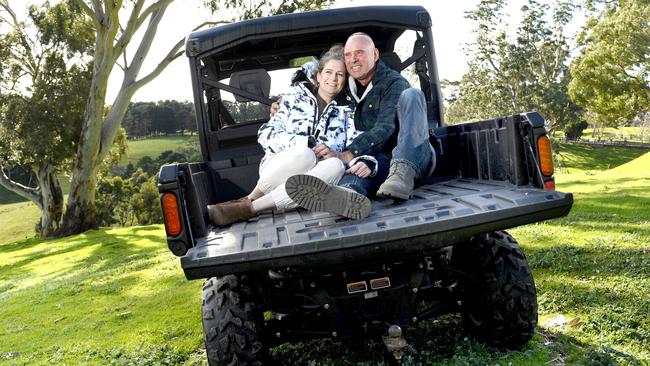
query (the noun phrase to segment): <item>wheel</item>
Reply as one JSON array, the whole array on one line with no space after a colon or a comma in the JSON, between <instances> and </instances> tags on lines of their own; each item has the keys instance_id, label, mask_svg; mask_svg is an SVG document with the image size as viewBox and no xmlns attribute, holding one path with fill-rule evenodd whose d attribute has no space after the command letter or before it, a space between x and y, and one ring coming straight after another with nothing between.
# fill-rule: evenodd
<instances>
[{"instance_id":1,"label":"wheel","mask_svg":"<svg viewBox=\"0 0 650 366\"><path fill-rule=\"evenodd\" d=\"M249 285L246 276L227 275L208 279L203 286L202 297L203 328L204 330L206 351L209 365L213 366L234 365L262 365L266 355L260 336L261 314L257 311L253 298L252 289Z\"/></svg>"},{"instance_id":2,"label":"wheel","mask_svg":"<svg viewBox=\"0 0 650 366\"><path fill-rule=\"evenodd\" d=\"M459 284L461 291L461 315L466 331L476 339L491 346L514 349L522 348L534 335L538 314L535 284L527 261L521 249L513 237L503 230L474 237L468 243L455 246L452 255L452 264L459 275Z\"/></svg>"}]
</instances>

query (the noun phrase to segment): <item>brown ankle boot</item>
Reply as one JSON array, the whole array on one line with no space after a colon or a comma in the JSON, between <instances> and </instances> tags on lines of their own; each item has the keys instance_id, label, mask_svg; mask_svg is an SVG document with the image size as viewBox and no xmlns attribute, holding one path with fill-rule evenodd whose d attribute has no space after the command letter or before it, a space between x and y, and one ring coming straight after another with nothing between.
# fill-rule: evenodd
<instances>
[{"instance_id":1,"label":"brown ankle boot","mask_svg":"<svg viewBox=\"0 0 650 366\"><path fill-rule=\"evenodd\" d=\"M248 219L256 215L253 211L251 201L246 197L244 197L239 199L208 206L208 210L210 221L214 226L225 226L240 221Z\"/></svg>"}]
</instances>

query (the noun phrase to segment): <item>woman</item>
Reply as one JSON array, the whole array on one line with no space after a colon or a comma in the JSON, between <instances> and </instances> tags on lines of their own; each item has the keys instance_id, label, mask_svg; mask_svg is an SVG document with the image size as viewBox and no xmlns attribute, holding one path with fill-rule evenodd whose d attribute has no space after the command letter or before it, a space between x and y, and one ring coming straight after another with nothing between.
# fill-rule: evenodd
<instances>
[{"instance_id":1,"label":"woman","mask_svg":"<svg viewBox=\"0 0 650 366\"><path fill-rule=\"evenodd\" d=\"M258 141L264 149L265 155L261 162L259 172L260 177L256 186L248 196L235 200L208 206L208 210L211 223L216 226L223 226L253 217L260 212L272 209L282 210L291 209L297 206L286 193L285 184L287 178L297 174L305 174L314 176L330 184L337 184L345 170L344 164L330 153L322 154L329 151L342 152L346 144L362 132L355 131L351 107L338 105L334 99L345 87L346 75L342 46L334 46L323 55L318 62L316 73L316 85L311 84L309 80L297 83L293 86L290 93L284 97L279 109L268 122L261 126L258 132ZM349 170L361 177L367 177L373 173L369 166L374 166L357 159ZM374 161L371 156L364 161Z\"/></svg>"}]
</instances>

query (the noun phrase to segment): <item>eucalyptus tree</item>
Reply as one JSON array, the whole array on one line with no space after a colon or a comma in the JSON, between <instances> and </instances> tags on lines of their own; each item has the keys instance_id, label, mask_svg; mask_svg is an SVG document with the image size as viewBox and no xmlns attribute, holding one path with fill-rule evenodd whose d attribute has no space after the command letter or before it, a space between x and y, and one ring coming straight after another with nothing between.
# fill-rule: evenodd
<instances>
[{"instance_id":1,"label":"eucalyptus tree","mask_svg":"<svg viewBox=\"0 0 650 366\"><path fill-rule=\"evenodd\" d=\"M450 121L491 118L495 116L537 110L543 114L552 130L578 119L578 109L568 96L567 89L570 78L568 64L571 48L571 38L565 34L565 28L572 20L575 7L571 2L557 1L553 6L533 0L529 0L521 9L521 21L516 27L508 25L504 10L507 0L482 0L476 8L466 13L466 17L475 23L474 33L475 41L468 45L469 70L460 81L452 84L455 92L450 99L447 114Z\"/></svg>"},{"instance_id":2,"label":"eucalyptus tree","mask_svg":"<svg viewBox=\"0 0 650 366\"><path fill-rule=\"evenodd\" d=\"M650 110L650 0L616 0L614 1L594 1L590 2L595 8L592 16L578 39L582 51L571 64L572 80L569 87L569 93L577 103L595 114L601 125L616 127Z\"/></svg>"},{"instance_id":3,"label":"eucalyptus tree","mask_svg":"<svg viewBox=\"0 0 650 366\"><path fill-rule=\"evenodd\" d=\"M172 0L158 0L154 1L138 0L127 1L121 0L75 0L87 18L94 33L95 42L93 52L92 80L88 92L87 101L81 128L81 134L71 173L70 191L60 235L67 235L80 232L97 227L95 212L95 191L98 170L102 161L108 155L132 97L141 88L159 75L172 61L183 53L184 39L180 39L171 46L168 52L152 71L141 76L142 63L147 58L161 20ZM244 17L262 16L283 12L319 8L330 4L332 0L288 0L275 7L269 0L255 0L247 2L236 0L219 1L204 1L214 12L221 7L231 7ZM123 73L120 90L114 100L107 100L107 88L109 77L119 61ZM128 46L136 51L128 58L126 53ZM223 19L212 24L225 23L236 19ZM140 39L134 37L137 31L143 32Z\"/></svg>"},{"instance_id":4,"label":"eucalyptus tree","mask_svg":"<svg viewBox=\"0 0 650 366\"><path fill-rule=\"evenodd\" d=\"M14 11L5 0L0 0L0 26L5 30L0 37L0 168L0 185L37 204L41 212L41 217L36 230L39 235L48 236L56 232L61 225L64 199L58 175L68 170L77 146L90 78L89 62L92 42L92 35L84 23L84 17L70 4L60 3L54 6L47 4L40 8L32 6L28 10L27 20L21 22ZM11 174L19 165L35 178L33 182L26 182Z\"/></svg>"}]
</instances>

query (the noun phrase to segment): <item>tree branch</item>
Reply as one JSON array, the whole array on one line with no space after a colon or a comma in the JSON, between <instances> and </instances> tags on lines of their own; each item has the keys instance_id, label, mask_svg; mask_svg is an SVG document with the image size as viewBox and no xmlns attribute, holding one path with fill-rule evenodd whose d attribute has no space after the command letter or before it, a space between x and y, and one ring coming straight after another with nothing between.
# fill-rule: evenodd
<instances>
[{"instance_id":1,"label":"tree branch","mask_svg":"<svg viewBox=\"0 0 650 366\"><path fill-rule=\"evenodd\" d=\"M144 5L144 0L138 0L135 4L127 22L126 28L124 28L122 34L119 39L116 43L114 48L115 52L119 53L123 52L135 33L139 28L137 22L140 13Z\"/></svg>"},{"instance_id":2,"label":"tree branch","mask_svg":"<svg viewBox=\"0 0 650 366\"><path fill-rule=\"evenodd\" d=\"M136 28L137 29L146 21L147 17L155 11L166 8L170 3L174 1L175 0L159 0L159 1L147 7L137 19Z\"/></svg>"},{"instance_id":3,"label":"tree branch","mask_svg":"<svg viewBox=\"0 0 650 366\"><path fill-rule=\"evenodd\" d=\"M7 174L4 167L0 163L0 185L24 198L28 199L36 204L41 208L40 196L38 188L32 188L21 184L12 180Z\"/></svg>"},{"instance_id":4,"label":"tree branch","mask_svg":"<svg viewBox=\"0 0 650 366\"><path fill-rule=\"evenodd\" d=\"M103 160L110 150L114 139L131 97L140 85L136 87L137 83L135 81L142 66L143 62L149 51L157 30L157 28L166 10L166 6L163 6L151 13L149 23L134 55L131 61L131 65L125 70L122 85L101 131L101 140L99 158ZM168 4L172 0L162 0L155 4Z\"/></svg>"},{"instance_id":5,"label":"tree branch","mask_svg":"<svg viewBox=\"0 0 650 366\"><path fill-rule=\"evenodd\" d=\"M79 5L84 13L91 18L96 27L100 27L100 21L99 17L100 15L97 11L98 7L98 3L95 1L93 1L93 5L95 9L95 10L91 9L84 1L80 0L76 0L76 1Z\"/></svg>"}]
</instances>

